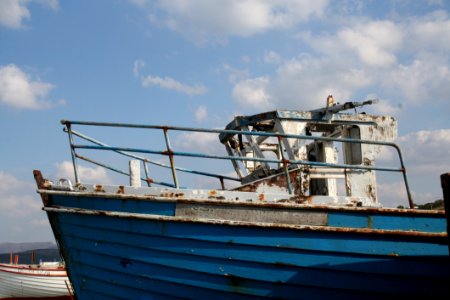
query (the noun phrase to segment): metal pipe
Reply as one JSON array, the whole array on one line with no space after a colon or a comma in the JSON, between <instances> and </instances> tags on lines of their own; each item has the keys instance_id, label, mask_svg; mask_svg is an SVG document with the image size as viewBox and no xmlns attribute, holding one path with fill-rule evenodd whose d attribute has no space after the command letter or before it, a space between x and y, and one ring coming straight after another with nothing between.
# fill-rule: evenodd
<instances>
[{"instance_id":1,"label":"metal pipe","mask_svg":"<svg viewBox=\"0 0 450 300\"><path fill-rule=\"evenodd\" d=\"M217 174L212 173L193 170L175 166L175 169L178 171L194 174L206 176L210 177L223 178L229 180L236 181L240 182L240 178L238 178ZM132 158L138 159L146 163L152 164L160 167L167 168L171 168L171 166L165 164L150 160L146 158L122 151L111 150L122 155ZM72 130L72 134L81 138L88 141L101 146L109 147L109 145L101 142L74 130ZM147 172L146 175L148 177ZM64 131L67 132L67 130Z\"/></svg>"},{"instance_id":2,"label":"metal pipe","mask_svg":"<svg viewBox=\"0 0 450 300\"><path fill-rule=\"evenodd\" d=\"M409 186L407 178L406 170L403 159L403 156L399 146L395 144L393 147L397 150L398 156L400 161L401 167L402 172L406 190L408 199L408 201L410 208L415 208L415 207L412 196Z\"/></svg>"},{"instance_id":3,"label":"metal pipe","mask_svg":"<svg viewBox=\"0 0 450 300\"><path fill-rule=\"evenodd\" d=\"M284 155L284 149L282 141L282 137L278 136L277 136L280 150L283 167L285 174L287 186L289 193L290 194L294 193L293 192L291 183L290 178L288 167L288 163L285 158Z\"/></svg>"},{"instance_id":4,"label":"metal pipe","mask_svg":"<svg viewBox=\"0 0 450 300\"><path fill-rule=\"evenodd\" d=\"M78 173L78 166L76 158L76 154L74 144L73 138L71 130L71 124L67 122L66 127L67 129L70 146L71 152L72 161L73 163L75 180L76 184L79 184L80 183L80 179Z\"/></svg>"},{"instance_id":5,"label":"metal pipe","mask_svg":"<svg viewBox=\"0 0 450 300\"><path fill-rule=\"evenodd\" d=\"M126 172L112 167L96 161L86 157L76 154L76 157L80 159L96 165L100 166L104 168L115 172L129 177L131 175L130 174ZM174 187L174 185L169 183L162 182L156 181L153 180L152 182L158 185L160 185L170 187ZM145 178L141 178L142 181L147 181L147 179Z\"/></svg>"},{"instance_id":6,"label":"metal pipe","mask_svg":"<svg viewBox=\"0 0 450 300\"><path fill-rule=\"evenodd\" d=\"M181 127L175 126L147 125L130 124L120 123L87 122L81 121L70 121L62 120L61 123L64 124L71 123L69 124L85 125L98 126L115 127L157 129L179 131L199 132L212 133L220 133L234 135L251 135L260 136L275 137L279 135L284 138L290 138L311 140L334 141L350 143L369 144L379 145L383 145L395 147L396 143L376 141L366 140L360 140L348 138L334 138L328 137L312 136L289 134L274 133L262 132L256 132L233 130L208 129L202 128Z\"/></svg>"},{"instance_id":7,"label":"metal pipe","mask_svg":"<svg viewBox=\"0 0 450 300\"><path fill-rule=\"evenodd\" d=\"M175 170L179 169L174 166L173 155L206 158L225 159L233 161L250 161L270 163L271 162L280 163L280 161L259 158L237 157L228 157L178 152L172 151L168 143L167 130L173 130L193 132L218 133L224 135L236 135L240 136L245 135L251 135L263 137L277 137L319 141L332 141L345 143L368 144L386 146L395 148L399 156L401 167L400 169L365 166L360 166L341 164L331 164L316 162L285 160L290 164L308 165L313 166L337 168L349 169L372 170L385 171L402 172L405 184L409 204L410 208L414 208L414 204L409 186L405 167L400 149L397 144L388 142L355 139L349 138L339 138L288 134L261 132L255 132L235 130L224 130L170 126L150 125L129 124L121 123L87 122L79 121L72 121L62 120L61 123L65 125L68 129L76 180L79 183L77 166L74 154L76 148L107 150L118 151L125 151L154 154L169 155L172 173L174 178L175 185L178 186ZM159 129L164 130L168 151L166 152L128 148L110 147L92 147L80 145L74 145L71 136L70 128L72 124L83 125L117 127L136 128ZM187 171L198 175L201 172L191 171ZM223 143L227 138L221 137ZM150 163L156 163L146 160L144 160ZM229 180L240 180L234 178Z\"/></svg>"},{"instance_id":8,"label":"metal pipe","mask_svg":"<svg viewBox=\"0 0 450 300\"><path fill-rule=\"evenodd\" d=\"M149 179L149 174L147 165L145 161L143 160L141 160L143 164L145 175L146 179ZM147 184L147 186L149 186L150 188L151 185L149 180L146 180Z\"/></svg>"},{"instance_id":9,"label":"metal pipe","mask_svg":"<svg viewBox=\"0 0 450 300\"><path fill-rule=\"evenodd\" d=\"M190 153L173 151L170 154L166 151L159 151L142 149L134 148L110 147L97 146L85 145L74 145L75 148L85 149L104 150L115 150L142 153L165 155L181 156L203 158L207 158L227 160L245 160L258 162L277 163L281 163L281 161L277 159L267 159L247 157L225 156L210 155L194 153ZM360 165L337 164L333 164L320 162L311 161L295 160L285 160L290 164L295 164L312 166L325 167L336 168L341 169L350 169L373 170L380 171L403 172L403 170L401 169L382 167L376 167Z\"/></svg>"},{"instance_id":10,"label":"metal pipe","mask_svg":"<svg viewBox=\"0 0 450 300\"><path fill-rule=\"evenodd\" d=\"M163 129L164 134L167 150L167 154L169 157L174 184L176 188L179 188L179 186L175 168L173 156L174 156L170 145L170 141L168 135L168 129L164 128Z\"/></svg>"}]
</instances>

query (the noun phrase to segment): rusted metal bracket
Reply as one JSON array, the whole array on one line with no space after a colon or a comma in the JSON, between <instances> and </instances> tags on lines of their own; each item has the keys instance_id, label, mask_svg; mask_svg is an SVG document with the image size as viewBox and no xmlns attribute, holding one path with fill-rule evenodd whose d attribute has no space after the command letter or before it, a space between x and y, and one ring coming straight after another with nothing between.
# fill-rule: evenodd
<instances>
[{"instance_id":1,"label":"rusted metal bracket","mask_svg":"<svg viewBox=\"0 0 450 300\"><path fill-rule=\"evenodd\" d=\"M48 183L43 177L41 171L37 170L33 170L33 175L39 190L44 189L49 189L49 187ZM41 193L40 195L44 206L46 206L50 204L49 196L50 195Z\"/></svg>"}]
</instances>

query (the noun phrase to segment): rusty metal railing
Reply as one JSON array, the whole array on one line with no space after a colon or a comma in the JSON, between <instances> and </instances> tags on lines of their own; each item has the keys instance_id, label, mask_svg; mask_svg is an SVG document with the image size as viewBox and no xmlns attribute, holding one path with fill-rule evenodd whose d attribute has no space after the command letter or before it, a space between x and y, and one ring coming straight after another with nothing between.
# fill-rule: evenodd
<instances>
[{"instance_id":1,"label":"rusty metal railing","mask_svg":"<svg viewBox=\"0 0 450 300\"><path fill-rule=\"evenodd\" d=\"M80 155L76 151L76 149L88 149L95 150L112 151L128 157L140 160L143 164L146 177L140 179L148 184L153 183L165 186L180 188L177 176L177 171L218 178L224 190L224 180L242 181L238 178L208 172L204 172L175 166L174 156L189 157L235 161L250 161L262 163L275 163L283 166L283 170L286 177L287 187L290 193L293 191L289 177L288 165L299 165L315 167L322 167L344 169L368 170L392 172L398 172L402 173L409 204L412 209L414 205L407 178L406 170L402 154L398 145L394 143L388 142L354 139L350 138L339 138L303 135L274 133L268 132L255 132L235 130L225 130L170 126L148 125L117 123L93 122L61 120L61 124L65 125L65 130L68 134L76 184L80 183L79 173L77 159L86 161L124 175L130 175L129 173ZM279 141L285 138L320 141L329 141L345 143L368 144L384 146L394 148L399 156L400 168L369 166L371 165L354 165L300 160L284 159L273 159L253 157L214 155L190 152L174 151L170 145L169 131L197 132L223 134L238 135L245 135L269 137L275 138ZM72 129L72 125L131 128L162 130L165 138L166 150L162 151L149 149L118 147L108 145L85 135ZM173 179L173 184L164 182L159 182L149 178L148 173L147 164L151 164L166 168L170 168ZM163 164L159 162L134 154L135 153L163 155L169 157L170 165ZM74 136L93 143L91 145L77 144L74 143Z\"/></svg>"}]
</instances>

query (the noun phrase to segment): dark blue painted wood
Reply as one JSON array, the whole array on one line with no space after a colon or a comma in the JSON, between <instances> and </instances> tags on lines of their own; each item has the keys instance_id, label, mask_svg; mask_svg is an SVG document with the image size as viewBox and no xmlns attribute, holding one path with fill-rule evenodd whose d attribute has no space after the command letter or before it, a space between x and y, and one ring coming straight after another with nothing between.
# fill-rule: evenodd
<instances>
[{"instance_id":1,"label":"dark blue painted wood","mask_svg":"<svg viewBox=\"0 0 450 300\"><path fill-rule=\"evenodd\" d=\"M240 227L237 231L234 226L225 226L209 224L153 221L138 219L130 219L123 223L113 218L101 216L97 216L93 218L101 228L144 234L152 234L165 236L231 243L266 246L282 247L315 251L324 251L378 255L393 255L397 256L414 255L448 255L448 247L444 244L430 243L430 239L406 236L368 235L349 233L340 233L313 231L303 231L275 228L247 227ZM78 218L91 220L90 216L64 215L66 219Z\"/></svg>"},{"instance_id":2,"label":"dark blue painted wood","mask_svg":"<svg viewBox=\"0 0 450 300\"><path fill-rule=\"evenodd\" d=\"M143 249L154 250L177 254L185 254L216 258L221 258L225 257L230 260L235 260L266 263L271 264L304 267L319 267L328 271L328 269L364 273L372 273L384 275L408 275L434 277L436 278L448 275L449 271L441 265L442 257L435 258L431 257L421 260L415 257L394 258L390 257L380 257L369 255L362 255L331 252L321 252L297 249L274 247L258 247L247 245L175 238L145 234L138 234L111 230L106 233L104 229L99 229L94 227L80 226L69 224L61 224L62 228L72 236L76 236L76 232L82 232L82 238L88 241L94 241L99 250L105 244L113 244L115 248L122 244L131 247L138 247ZM373 267L369 270L362 265L368 262L373 263Z\"/></svg>"},{"instance_id":3,"label":"dark blue painted wood","mask_svg":"<svg viewBox=\"0 0 450 300\"><path fill-rule=\"evenodd\" d=\"M434 239L413 236L373 235L337 232L306 231L266 227L236 226L109 217L101 215L64 214L51 213L50 217L65 257L79 299L110 297L161 299L181 297L195 299L251 299L263 297L270 297L290 299L349 298L397 296L445 297L450 295L450 288L447 283L450 279L450 266L447 244L441 244ZM353 224L353 228L361 228L364 218L368 221L368 214L338 214L330 221L342 224ZM93 205L95 209L125 211L118 203L105 207L110 200L87 204L88 198L80 202L86 207ZM395 221L393 226L405 226L430 223L429 220L413 220ZM147 204L146 208L153 212L170 211L169 207ZM80 200L72 199L67 202L62 198L58 200L61 204L76 204ZM125 205L125 209L139 209L139 203ZM375 221L381 223L392 221L384 216ZM440 225L432 225L434 231Z\"/></svg>"}]
</instances>

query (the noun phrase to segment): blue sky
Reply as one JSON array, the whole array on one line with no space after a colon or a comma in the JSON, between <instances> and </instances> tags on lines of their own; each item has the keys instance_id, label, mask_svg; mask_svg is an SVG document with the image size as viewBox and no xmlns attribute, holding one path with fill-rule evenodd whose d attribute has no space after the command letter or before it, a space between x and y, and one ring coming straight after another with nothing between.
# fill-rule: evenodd
<instances>
[{"instance_id":1,"label":"blue sky","mask_svg":"<svg viewBox=\"0 0 450 300\"><path fill-rule=\"evenodd\" d=\"M439 174L450 171L450 1L442 0L351 1L255 0L184 0L162 1L130 0L93 1L23 0L0 0L0 227L9 229L0 231L0 242L52 241L53 237L34 185L32 169L40 169L48 178L71 177L69 149L59 121L63 119L221 128L235 115L256 113L277 108L303 110L322 107L329 93L340 102L379 98L381 104L368 108L366 112L392 115L399 120L398 142L403 148L415 201L422 204L441 197ZM380 181L378 187L382 202L406 204L400 180ZM186 136L180 148L209 147L218 140L196 136ZM88 181L113 182L112 177L98 168L85 166L83 172ZM380 158L388 162L393 160L388 154Z\"/></svg>"}]
</instances>

